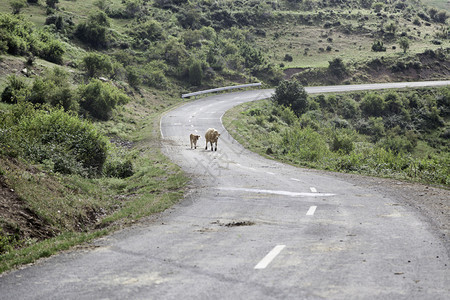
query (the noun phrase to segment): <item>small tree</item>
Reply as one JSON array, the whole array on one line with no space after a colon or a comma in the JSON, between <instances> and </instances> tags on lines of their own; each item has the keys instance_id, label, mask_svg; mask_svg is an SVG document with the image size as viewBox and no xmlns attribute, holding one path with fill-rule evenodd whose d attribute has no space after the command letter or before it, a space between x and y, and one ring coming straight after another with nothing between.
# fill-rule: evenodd
<instances>
[{"instance_id":1,"label":"small tree","mask_svg":"<svg viewBox=\"0 0 450 300\"><path fill-rule=\"evenodd\" d=\"M291 107L295 114L299 116L307 111L308 105L308 96L304 88L299 82L295 81L290 81L282 80L275 90L275 94L271 98L277 105L281 105L287 107Z\"/></svg>"},{"instance_id":2,"label":"small tree","mask_svg":"<svg viewBox=\"0 0 450 300\"><path fill-rule=\"evenodd\" d=\"M406 37L402 37L399 41L399 45L402 50L403 48L403 52L406 53L410 46L410 43L408 38Z\"/></svg>"},{"instance_id":3,"label":"small tree","mask_svg":"<svg viewBox=\"0 0 450 300\"><path fill-rule=\"evenodd\" d=\"M334 60L330 61L329 60L329 65L328 70L333 74L336 76L340 77L346 75L347 73L347 69L341 58L335 58Z\"/></svg>"}]
</instances>

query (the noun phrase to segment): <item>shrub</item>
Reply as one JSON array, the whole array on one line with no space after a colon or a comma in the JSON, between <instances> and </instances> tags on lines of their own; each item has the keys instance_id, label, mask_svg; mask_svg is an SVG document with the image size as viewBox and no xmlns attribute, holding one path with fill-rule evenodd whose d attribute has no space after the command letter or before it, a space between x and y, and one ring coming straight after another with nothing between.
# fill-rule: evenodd
<instances>
[{"instance_id":1,"label":"shrub","mask_svg":"<svg viewBox=\"0 0 450 300\"><path fill-rule=\"evenodd\" d=\"M63 62L63 55L65 51L63 44L59 41L55 39L53 39L44 44L44 46L39 56L44 59L51 62L58 64L62 64Z\"/></svg>"},{"instance_id":2,"label":"shrub","mask_svg":"<svg viewBox=\"0 0 450 300\"><path fill-rule=\"evenodd\" d=\"M319 161L322 158L329 152L327 144L323 136L309 127L303 129L296 127L285 131L282 135L282 146L288 154L290 156L296 159L313 162Z\"/></svg>"},{"instance_id":3,"label":"shrub","mask_svg":"<svg viewBox=\"0 0 450 300\"><path fill-rule=\"evenodd\" d=\"M129 101L129 97L122 93L119 89L112 85L108 83L104 83L97 79L92 79L87 85L83 85L79 87L79 93L81 100L80 104L82 108L86 111L92 116L100 120L106 120L110 119L112 115L112 111L117 105L121 105L126 103Z\"/></svg>"},{"instance_id":4,"label":"shrub","mask_svg":"<svg viewBox=\"0 0 450 300\"><path fill-rule=\"evenodd\" d=\"M23 8L27 6L27 4L26 0L10 0L9 3L12 9L13 14L19 14L22 9Z\"/></svg>"},{"instance_id":5,"label":"shrub","mask_svg":"<svg viewBox=\"0 0 450 300\"><path fill-rule=\"evenodd\" d=\"M406 53L410 46L410 42L408 38L407 37L403 37L399 39L399 45L401 49L402 49L404 53Z\"/></svg>"},{"instance_id":6,"label":"shrub","mask_svg":"<svg viewBox=\"0 0 450 300\"><path fill-rule=\"evenodd\" d=\"M6 103L10 103L11 104L16 103L20 100L24 100L28 94L28 88L24 80L19 77L15 75L10 75L7 79L8 83L1 95L1 101Z\"/></svg>"},{"instance_id":7,"label":"shrub","mask_svg":"<svg viewBox=\"0 0 450 300\"><path fill-rule=\"evenodd\" d=\"M308 96L304 88L299 82L295 81L288 81L284 80L276 87L275 92L271 99L278 105L282 105L291 108L298 117L300 115L307 111L308 105Z\"/></svg>"},{"instance_id":8,"label":"shrub","mask_svg":"<svg viewBox=\"0 0 450 300\"><path fill-rule=\"evenodd\" d=\"M347 119L355 119L358 117L359 113L358 105L356 101L351 98L347 97L345 97L339 101L338 112L341 116Z\"/></svg>"},{"instance_id":9,"label":"shrub","mask_svg":"<svg viewBox=\"0 0 450 300\"><path fill-rule=\"evenodd\" d=\"M54 107L60 107L67 111L78 112L79 106L69 82L68 78L69 74L61 68L55 67L55 68L44 73L43 76L36 78L31 88L31 92L27 100L34 104L49 104Z\"/></svg>"},{"instance_id":10,"label":"shrub","mask_svg":"<svg viewBox=\"0 0 450 300\"><path fill-rule=\"evenodd\" d=\"M378 145L389 151L391 151L395 154L404 153L409 153L413 151L417 143L411 140L404 136L392 135L389 136L379 141Z\"/></svg>"},{"instance_id":11,"label":"shrub","mask_svg":"<svg viewBox=\"0 0 450 300\"><path fill-rule=\"evenodd\" d=\"M346 154L348 154L353 151L354 147L353 141L353 137L350 135L346 133L344 133L340 131L337 131L333 133L332 141L329 149L335 152L340 152Z\"/></svg>"},{"instance_id":12,"label":"shrub","mask_svg":"<svg viewBox=\"0 0 450 300\"><path fill-rule=\"evenodd\" d=\"M59 0L46 0L46 2L45 0L46 4L49 8L56 9L56 4L59 3Z\"/></svg>"},{"instance_id":13,"label":"shrub","mask_svg":"<svg viewBox=\"0 0 450 300\"><path fill-rule=\"evenodd\" d=\"M356 130L360 133L366 135L370 136L370 139L375 142L377 141L385 135L385 130L383 120L381 117L371 117L368 119L360 119L355 125Z\"/></svg>"},{"instance_id":14,"label":"shrub","mask_svg":"<svg viewBox=\"0 0 450 300\"><path fill-rule=\"evenodd\" d=\"M18 153L25 158L37 163L43 163L52 167L54 171L72 174L79 174L85 176L92 176L101 174L102 168L107 156L108 146L108 141L96 131L95 127L86 121L83 121L74 115L65 112L61 109L54 109L47 107L36 110L29 104L16 105L13 110L6 115L2 121L9 128L2 142L6 142L11 148L15 148Z\"/></svg>"},{"instance_id":15,"label":"shrub","mask_svg":"<svg viewBox=\"0 0 450 300\"><path fill-rule=\"evenodd\" d=\"M107 34L107 30L110 26L109 20L106 14L100 11L89 16L89 18L87 22L80 23L76 28L75 35L82 41L90 45L95 48L103 48L107 46L108 41Z\"/></svg>"},{"instance_id":16,"label":"shrub","mask_svg":"<svg viewBox=\"0 0 450 300\"><path fill-rule=\"evenodd\" d=\"M140 24L134 27L130 34L140 39L148 39L151 41L155 41L161 39L163 36L163 29L162 24L155 20L149 20L142 24Z\"/></svg>"},{"instance_id":17,"label":"shrub","mask_svg":"<svg viewBox=\"0 0 450 300\"><path fill-rule=\"evenodd\" d=\"M86 72L88 77L96 77L102 75L106 76L110 74L112 70L112 64L109 56L92 52L83 57L82 62L82 67Z\"/></svg>"},{"instance_id":18,"label":"shrub","mask_svg":"<svg viewBox=\"0 0 450 300\"><path fill-rule=\"evenodd\" d=\"M372 46L372 51L379 52L384 52L386 51L386 47L384 45L382 41L376 41Z\"/></svg>"},{"instance_id":19,"label":"shrub","mask_svg":"<svg viewBox=\"0 0 450 300\"><path fill-rule=\"evenodd\" d=\"M130 86L136 89L138 88L141 83L141 77L140 77L138 69L132 66L127 66L126 69L126 77L128 82Z\"/></svg>"},{"instance_id":20,"label":"shrub","mask_svg":"<svg viewBox=\"0 0 450 300\"><path fill-rule=\"evenodd\" d=\"M284 58L284 61L288 62L292 62L293 61L293 57L289 54L286 54Z\"/></svg>"},{"instance_id":21,"label":"shrub","mask_svg":"<svg viewBox=\"0 0 450 300\"><path fill-rule=\"evenodd\" d=\"M192 85L197 86L201 85L203 77L202 63L198 60L194 60L191 64L189 68L189 81Z\"/></svg>"},{"instance_id":22,"label":"shrub","mask_svg":"<svg viewBox=\"0 0 450 300\"><path fill-rule=\"evenodd\" d=\"M383 98L379 95L374 93L368 93L363 99L360 104L361 111L366 115L369 116L380 116L384 110L385 108L385 102Z\"/></svg>"},{"instance_id":23,"label":"shrub","mask_svg":"<svg viewBox=\"0 0 450 300\"><path fill-rule=\"evenodd\" d=\"M347 73L348 72L346 67L341 58L336 58L331 61L329 61L329 64L328 71L332 74L338 77L341 77L346 75Z\"/></svg>"},{"instance_id":24,"label":"shrub","mask_svg":"<svg viewBox=\"0 0 450 300\"><path fill-rule=\"evenodd\" d=\"M121 162L123 161L114 160L116 161L108 161L105 163L104 170L103 172L105 176L111 177L122 178L126 178L132 176L134 173L132 161L128 160Z\"/></svg>"}]
</instances>

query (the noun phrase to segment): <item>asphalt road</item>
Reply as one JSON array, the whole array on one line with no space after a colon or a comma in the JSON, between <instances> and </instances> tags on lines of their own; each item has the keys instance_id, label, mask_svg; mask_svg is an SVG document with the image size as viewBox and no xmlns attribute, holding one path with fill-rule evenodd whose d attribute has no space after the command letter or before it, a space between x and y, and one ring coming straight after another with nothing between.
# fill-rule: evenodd
<instances>
[{"instance_id":1,"label":"asphalt road","mask_svg":"<svg viewBox=\"0 0 450 300\"><path fill-rule=\"evenodd\" d=\"M97 241L88 249L68 252L0 277L0 299L323 299L447 299L450 294L450 264L448 251L429 224L423 222L416 212L399 204L395 197L386 197L375 191L320 172L297 168L268 160L246 150L227 134L221 123L222 113L237 104L267 97L274 90L260 90L217 95L188 103L166 113L161 120L161 132L163 139L163 151L193 177L191 189L183 201L161 215ZM221 132L217 151L205 150L204 131L213 126ZM198 132L202 136L197 149L190 149L189 134ZM307 92L318 92L336 88L308 88ZM339 88L356 89L352 85Z\"/></svg>"}]
</instances>

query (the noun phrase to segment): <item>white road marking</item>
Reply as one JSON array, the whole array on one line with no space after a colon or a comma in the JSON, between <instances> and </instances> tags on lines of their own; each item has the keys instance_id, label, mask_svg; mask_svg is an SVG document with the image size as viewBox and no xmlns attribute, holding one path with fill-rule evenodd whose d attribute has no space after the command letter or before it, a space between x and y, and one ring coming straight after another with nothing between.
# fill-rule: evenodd
<instances>
[{"instance_id":1,"label":"white road marking","mask_svg":"<svg viewBox=\"0 0 450 300\"><path fill-rule=\"evenodd\" d=\"M306 214L308 216L310 216L314 215L315 211L317 208L317 206L311 206Z\"/></svg>"},{"instance_id":2,"label":"white road marking","mask_svg":"<svg viewBox=\"0 0 450 300\"><path fill-rule=\"evenodd\" d=\"M258 193L275 194L288 196L295 197L318 197L335 196L335 194L327 193L311 193L299 192L295 192L276 190L254 189L244 188L224 187L220 187L216 189L220 189L218 190L238 191L249 192Z\"/></svg>"},{"instance_id":3,"label":"white road marking","mask_svg":"<svg viewBox=\"0 0 450 300\"><path fill-rule=\"evenodd\" d=\"M275 173L271 172L265 172L270 175L275 175Z\"/></svg>"},{"instance_id":4,"label":"white road marking","mask_svg":"<svg viewBox=\"0 0 450 300\"><path fill-rule=\"evenodd\" d=\"M317 189L313 187L310 187L311 192L316 193L317 193Z\"/></svg>"},{"instance_id":5,"label":"white road marking","mask_svg":"<svg viewBox=\"0 0 450 300\"><path fill-rule=\"evenodd\" d=\"M256 269L265 269L273 260L286 246L284 245L277 245L253 268Z\"/></svg>"},{"instance_id":6,"label":"white road marking","mask_svg":"<svg viewBox=\"0 0 450 300\"><path fill-rule=\"evenodd\" d=\"M301 180L294 178L290 178L291 180L300 182Z\"/></svg>"}]
</instances>

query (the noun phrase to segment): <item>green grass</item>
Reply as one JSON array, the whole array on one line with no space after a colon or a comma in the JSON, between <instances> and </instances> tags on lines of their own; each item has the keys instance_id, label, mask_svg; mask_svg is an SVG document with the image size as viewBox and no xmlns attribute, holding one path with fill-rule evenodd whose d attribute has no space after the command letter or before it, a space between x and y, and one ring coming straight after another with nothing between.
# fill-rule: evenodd
<instances>
[{"instance_id":1,"label":"green grass","mask_svg":"<svg viewBox=\"0 0 450 300\"><path fill-rule=\"evenodd\" d=\"M104 177L100 178L85 178L73 175L67 176L49 173L44 166L29 166L24 162L4 159L0 158L0 174L5 177L8 184L22 200L24 205L36 213L58 236L41 241L34 239L20 241L21 248L0 254L0 273L20 265L30 263L42 257L46 257L109 233L116 229L133 223L152 214L165 210L182 198L188 178L180 168L172 163L159 150L159 115L176 102L174 98L159 98L149 93L145 101L138 99L128 104L126 108L117 110L114 120L95 124L106 133L116 128L116 136L133 143L133 149L123 149L133 161L135 174L125 179ZM8 105L0 104L0 109L10 109ZM2 220L7 222L14 227L14 220ZM98 220L93 220L93 215Z\"/></svg>"},{"instance_id":2,"label":"green grass","mask_svg":"<svg viewBox=\"0 0 450 300\"><path fill-rule=\"evenodd\" d=\"M402 54L402 50L399 46L398 39L400 33L404 32L413 39L408 53L421 53L427 49L445 48L450 46L450 42L444 39L442 45L435 45L431 43L441 28L437 23L427 27L422 20L422 25L418 26L406 20L399 13L390 14L384 26L400 19L397 30L396 38L384 41L386 52L373 52L371 48L374 41L381 38L372 36L372 32L377 32L380 22L377 16L366 10L356 10L350 12L351 17L360 14L369 18L363 24L351 18L347 19L343 17L337 19L343 24L351 25L357 33L354 34L346 34L335 28L326 28L319 26L312 26L295 24L295 16L310 14L303 12L299 13L287 12L281 15L286 15L287 21L261 27L266 31L266 37L257 37L256 42L269 56L271 62L278 64L284 64L285 68L322 68L328 66L328 62L335 58L341 58L348 63L359 63L376 58L385 57L394 57ZM364 33L358 33L356 28L362 24L370 32ZM283 59L287 53L293 57L293 62L287 62ZM339 11L337 13L347 14L347 10ZM324 11L325 16L328 11Z\"/></svg>"},{"instance_id":3,"label":"green grass","mask_svg":"<svg viewBox=\"0 0 450 300\"><path fill-rule=\"evenodd\" d=\"M354 129L349 128L341 129L335 128L329 117L324 113L319 112L320 118L311 111L306 113L292 124L288 125L288 119L274 107L269 99L255 102L242 104L228 111L223 118L224 125L233 137L252 151L270 159L274 159L297 166L341 172L346 172L415 181L449 187L450 181L448 166L448 162L450 158L448 150L443 148L439 154L436 150L420 140L413 154L405 153L396 154L370 141L372 137L356 133ZM332 150L334 136L347 137L353 145L352 149L347 152Z\"/></svg>"},{"instance_id":4,"label":"green grass","mask_svg":"<svg viewBox=\"0 0 450 300\"><path fill-rule=\"evenodd\" d=\"M431 6L448 11L450 11L450 4L448 0L428 0L426 1L429 6Z\"/></svg>"}]
</instances>

